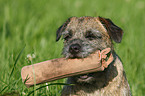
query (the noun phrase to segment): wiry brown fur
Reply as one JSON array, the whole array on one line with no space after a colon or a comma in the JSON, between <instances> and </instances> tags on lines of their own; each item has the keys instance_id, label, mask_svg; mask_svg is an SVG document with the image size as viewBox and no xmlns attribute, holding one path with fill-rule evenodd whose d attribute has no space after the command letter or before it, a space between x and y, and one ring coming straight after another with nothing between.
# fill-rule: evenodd
<instances>
[{"instance_id":1,"label":"wiry brown fur","mask_svg":"<svg viewBox=\"0 0 145 96\"><path fill-rule=\"evenodd\" d=\"M110 64L108 68L101 72L97 72L90 74L92 75L87 74L88 78L87 79L83 79L79 76L69 77L67 81L67 83L71 84L75 84L71 86L64 86L63 90L62 91L62 96L131 96L129 85L127 81L121 60L119 58L115 52L113 48L112 39L116 42L121 42L123 31L117 26L109 19L107 19L100 17L73 17L71 18L70 18L58 29L57 34L57 41L61 38L61 34L65 40L64 41L64 47L63 52L62 54L67 58L84 58L95 51L96 50L101 50L109 47L113 50L112 51L114 57L114 61ZM70 52L70 48L72 44L77 44L82 47L80 48L78 53L77 54L73 54ZM90 33L94 35L87 36L87 34L91 34Z\"/></svg>"}]
</instances>

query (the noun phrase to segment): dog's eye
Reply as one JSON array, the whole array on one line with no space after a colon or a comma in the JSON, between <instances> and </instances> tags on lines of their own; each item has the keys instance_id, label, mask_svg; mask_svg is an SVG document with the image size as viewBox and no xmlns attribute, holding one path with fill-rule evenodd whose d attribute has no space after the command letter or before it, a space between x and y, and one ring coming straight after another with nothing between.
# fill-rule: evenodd
<instances>
[{"instance_id":1,"label":"dog's eye","mask_svg":"<svg viewBox=\"0 0 145 96\"><path fill-rule=\"evenodd\" d=\"M90 40L96 39L97 37L90 31L89 30L86 34L85 38L86 38Z\"/></svg>"},{"instance_id":2,"label":"dog's eye","mask_svg":"<svg viewBox=\"0 0 145 96\"><path fill-rule=\"evenodd\" d=\"M85 38L90 39L88 40L101 39L102 37L102 35L100 33L94 34L90 31L88 31L85 36Z\"/></svg>"},{"instance_id":3,"label":"dog's eye","mask_svg":"<svg viewBox=\"0 0 145 96\"><path fill-rule=\"evenodd\" d=\"M66 40L68 40L72 37L69 35L68 35L64 36L65 41Z\"/></svg>"},{"instance_id":4,"label":"dog's eye","mask_svg":"<svg viewBox=\"0 0 145 96\"><path fill-rule=\"evenodd\" d=\"M100 38L101 40L102 36L101 34L97 34L96 36L99 40Z\"/></svg>"},{"instance_id":5,"label":"dog's eye","mask_svg":"<svg viewBox=\"0 0 145 96\"><path fill-rule=\"evenodd\" d=\"M70 39L72 36L72 31L68 31L70 32L64 36L64 38L66 41Z\"/></svg>"}]
</instances>

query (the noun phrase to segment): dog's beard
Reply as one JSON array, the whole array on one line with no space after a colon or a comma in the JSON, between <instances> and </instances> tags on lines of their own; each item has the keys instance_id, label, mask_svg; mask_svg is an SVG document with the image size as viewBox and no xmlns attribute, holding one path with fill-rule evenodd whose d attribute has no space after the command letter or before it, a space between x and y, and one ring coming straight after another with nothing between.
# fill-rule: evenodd
<instances>
[{"instance_id":1,"label":"dog's beard","mask_svg":"<svg viewBox=\"0 0 145 96\"><path fill-rule=\"evenodd\" d=\"M85 58L95 51L96 49L93 48L89 46L85 46L84 44L84 48L83 46L81 50L79 53L75 54L71 54L69 51L69 46L65 46L63 49L62 56L63 54L65 58Z\"/></svg>"}]
</instances>

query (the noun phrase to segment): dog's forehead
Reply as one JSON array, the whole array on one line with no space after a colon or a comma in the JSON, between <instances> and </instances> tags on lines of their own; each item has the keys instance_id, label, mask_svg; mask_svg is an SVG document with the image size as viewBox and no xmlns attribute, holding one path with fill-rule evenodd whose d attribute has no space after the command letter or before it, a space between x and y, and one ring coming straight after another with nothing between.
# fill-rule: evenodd
<instances>
[{"instance_id":1,"label":"dog's forehead","mask_svg":"<svg viewBox=\"0 0 145 96\"><path fill-rule=\"evenodd\" d=\"M103 32L107 33L106 32L106 30L99 20L98 17L72 17L70 20L69 25L68 23L67 29L76 30L80 30L84 31L89 30L97 30Z\"/></svg>"}]
</instances>

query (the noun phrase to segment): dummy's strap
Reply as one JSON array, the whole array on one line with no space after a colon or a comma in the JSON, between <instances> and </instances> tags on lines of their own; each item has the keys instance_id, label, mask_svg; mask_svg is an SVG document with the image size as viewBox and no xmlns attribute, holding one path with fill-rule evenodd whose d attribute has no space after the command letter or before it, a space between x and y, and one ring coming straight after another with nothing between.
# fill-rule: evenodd
<instances>
[{"instance_id":1,"label":"dummy's strap","mask_svg":"<svg viewBox=\"0 0 145 96\"><path fill-rule=\"evenodd\" d=\"M107 68L110 63L113 62L114 59L112 53L111 52L111 48L107 48L105 49L104 49L100 52L99 50L100 60L101 64L102 62L102 67Z\"/></svg>"}]
</instances>

